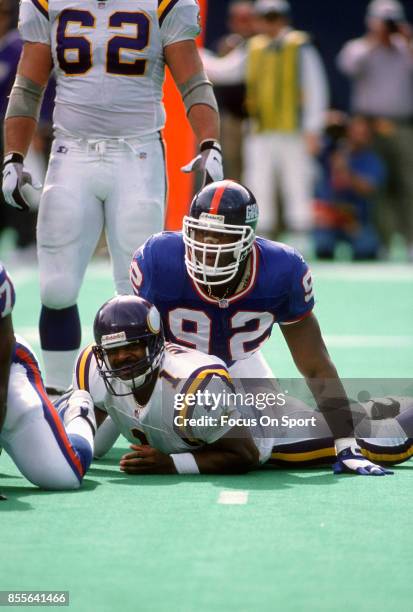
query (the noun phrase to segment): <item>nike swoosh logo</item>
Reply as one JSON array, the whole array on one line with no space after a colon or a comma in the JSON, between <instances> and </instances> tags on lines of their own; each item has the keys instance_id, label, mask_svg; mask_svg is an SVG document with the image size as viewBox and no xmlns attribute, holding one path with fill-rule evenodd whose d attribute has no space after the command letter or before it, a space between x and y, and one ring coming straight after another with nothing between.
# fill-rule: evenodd
<instances>
[{"instance_id":1,"label":"nike swoosh logo","mask_svg":"<svg viewBox=\"0 0 413 612\"><path fill-rule=\"evenodd\" d=\"M3 178L5 179L6 178L10 175L11 175L11 171L10 170L8 171L7 172L4 176Z\"/></svg>"}]
</instances>

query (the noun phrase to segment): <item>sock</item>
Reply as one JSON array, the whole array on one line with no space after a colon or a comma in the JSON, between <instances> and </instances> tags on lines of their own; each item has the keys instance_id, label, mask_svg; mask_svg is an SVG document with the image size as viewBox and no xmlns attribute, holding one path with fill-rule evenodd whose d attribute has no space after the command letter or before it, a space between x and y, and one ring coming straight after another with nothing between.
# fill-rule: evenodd
<instances>
[{"instance_id":1,"label":"sock","mask_svg":"<svg viewBox=\"0 0 413 612\"><path fill-rule=\"evenodd\" d=\"M42 306L39 325L39 329L43 359L45 368L46 386L55 388L59 390L64 390L70 385L74 363L80 348L81 338L81 328L79 314L77 305L75 305L64 309L58 310Z\"/></svg>"}]
</instances>

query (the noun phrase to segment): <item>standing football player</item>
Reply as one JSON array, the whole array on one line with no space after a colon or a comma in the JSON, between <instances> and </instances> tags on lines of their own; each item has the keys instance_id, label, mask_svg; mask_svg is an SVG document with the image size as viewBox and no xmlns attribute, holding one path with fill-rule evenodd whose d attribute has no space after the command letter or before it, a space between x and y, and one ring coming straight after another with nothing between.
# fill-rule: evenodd
<instances>
[{"instance_id":1,"label":"standing football player","mask_svg":"<svg viewBox=\"0 0 413 612\"><path fill-rule=\"evenodd\" d=\"M160 311L167 340L217 356L226 363L233 379L256 379L275 378L259 349L270 336L274 324L279 324L297 368L304 376L333 434L338 460L336 470L353 471L365 474L385 474L384 470L365 460L355 442L353 421L345 392L324 343L316 317L313 313L314 299L311 273L302 256L291 247L254 236L258 217L258 205L252 193L245 187L227 179L207 185L193 199L189 214L183 220L183 232L164 232L150 238L136 253L131 265L131 280L135 293L153 303Z\"/></svg>"},{"instance_id":2,"label":"standing football player","mask_svg":"<svg viewBox=\"0 0 413 612\"><path fill-rule=\"evenodd\" d=\"M81 327L76 302L85 271L104 226L112 260L114 280L118 294L131 292L128 277L129 263L137 244L142 244L147 237L163 228L166 187L164 149L160 133L165 121L162 94L165 66L169 67L182 96L190 124L200 145L200 154L182 169L187 172L203 170L205 182L222 178L222 161L219 143L219 121L213 88L206 77L194 40L199 33L199 8L196 0L78 0L68 3L57 0L21 0L19 26L24 45L17 75L10 97L5 121L5 154L3 176L3 193L8 204L26 211L35 195L30 176L24 169L24 161L37 121L43 92L52 69L57 79L57 88L54 121L55 138L40 206L37 232L41 298L40 337L49 391L61 391L67 387L81 340Z\"/></svg>"},{"instance_id":3,"label":"standing football player","mask_svg":"<svg viewBox=\"0 0 413 612\"><path fill-rule=\"evenodd\" d=\"M96 422L89 394L83 390L72 395L62 422L46 394L37 361L30 346L21 338L14 335L11 313L15 302L15 294L13 285L3 265L0 262L0 447L4 447L22 474L30 481L41 488L61 490L79 488L93 457Z\"/></svg>"},{"instance_id":4,"label":"standing football player","mask_svg":"<svg viewBox=\"0 0 413 612\"><path fill-rule=\"evenodd\" d=\"M234 389L228 370L220 359L181 345L166 343L158 309L141 297L124 295L112 298L99 309L94 322L95 344L84 349L78 357L73 379L73 387L59 401L59 409L64 415L67 404L76 393L89 392L94 403L98 427L95 442L95 457L101 457L109 450L120 434L132 443L132 452L122 456L119 469L130 474L155 474L242 473L259 467L264 461L277 465L300 461L306 465L314 460L335 461L334 444L323 416L299 401L289 401L283 412L290 417L317 421L314 427L307 427L300 442L279 438L280 430L254 425L252 417L258 414L249 408L245 412L241 394L233 394ZM403 414L376 429L388 440L359 440L364 454L373 458L379 456L390 464L404 461L413 454L413 440L408 439L404 429L406 424L410 427L413 420L413 403L409 398L404 404ZM387 473L384 469L374 465L365 457L356 457L357 469L362 473ZM309 451L310 446L317 447L319 454ZM335 469L341 470L342 462L337 461Z\"/></svg>"}]
</instances>

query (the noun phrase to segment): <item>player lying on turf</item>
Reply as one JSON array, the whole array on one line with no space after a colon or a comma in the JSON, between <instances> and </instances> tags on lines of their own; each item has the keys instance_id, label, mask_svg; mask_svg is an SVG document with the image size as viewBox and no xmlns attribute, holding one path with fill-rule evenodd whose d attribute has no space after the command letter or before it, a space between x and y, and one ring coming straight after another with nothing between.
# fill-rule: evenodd
<instances>
[{"instance_id":1,"label":"player lying on turf","mask_svg":"<svg viewBox=\"0 0 413 612\"><path fill-rule=\"evenodd\" d=\"M132 452L122 457L120 469L131 474L196 473L243 473L265 462L300 461L312 463L316 459L336 460L337 471L342 471L344 459L336 458L333 439L323 416L318 412L317 439L311 438L314 433L309 426L303 440L282 440L244 425L237 407L223 402L211 409L206 395L234 391L226 366L220 359L192 349L165 342L159 313L156 308L142 298L131 296L118 296L105 303L97 313L94 325L95 345L88 346L78 357L72 387L58 402L60 413L64 415L67 403L78 388L89 392L96 408L98 427L95 443L95 456L103 456L114 443L120 433L132 443ZM413 446L403 433L403 419L413 420L413 408L408 407L386 434L386 447L373 440L358 440L363 454L353 454L351 469L381 474L387 471L375 466L365 457L386 454L388 463L396 463L413 455ZM312 416L316 413L302 403L292 401L284 412L299 418Z\"/></svg>"},{"instance_id":2,"label":"player lying on turf","mask_svg":"<svg viewBox=\"0 0 413 612\"><path fill-rule=\"evenodd\" d=\"M335 438L335 446L339 460L335 469L382 475L383 471L364 460L355 442L352 419L343 387L323 341L317 319L313 313L314 299L311 273L302 256L289 246L255 236L258 214L258 205L252 193L245 187L228 180L209 184L196 195L191 204L189 215L184 218L183 232L162 232L151 237L136 253L131 265L131 280L135 293L153 303L160 312L167 340L217 356L226 363L233 379L275 378L259 349L270 336L274 324L279 324L296 365L305 378Z\"/></svg>"},{"instance_id":3,"label":"player lying on turf","mask_svg":"<svg viewBox=\"0 0 413 612\"><path fill-rule=\"evenodd\" d=\"M70 400L63 424L46 394L37 361L30 346L21 338L14 335L11 313L15 302L15 294L13 285L3 266L0 262L0 447L4 447L22 474L35 485L45 489L75 489L79 487L93 457L94 441L96 422L88 394L81 391L73 394Z\"/></svg>"},{"instance_id":4,"label":"player lying on turf","mask_svg":"<svg viewBox=\"0 0 413 612\"><path fill-rule=\"evenodd\" d=\"M249 470L258 463L258 451L249 435L244 439L234 431L228 436L231 426L194 428L190 431L174 422L174 402L177 394L195 394L198 389L215 393L233 390L227 369L221 359L165 342L159 312L147 301L135 296L117 296L104 304L97 313L94 324L95 345L87 347L78 357L74 373L73 388L57 402L59 413L64 416L67 402L78 389L89 392L96 408L98 428L95 444L95 456L102 456L113 444L120 432L127 440L139 446L140 461L138 473L237 473ZM207 415L207 408L201 404L188 408L193 415ZM232 410L220 407L218 414L230 414ZM128 464L121 462L121 469L129 471Z\"/></svg>"}]
</instances>

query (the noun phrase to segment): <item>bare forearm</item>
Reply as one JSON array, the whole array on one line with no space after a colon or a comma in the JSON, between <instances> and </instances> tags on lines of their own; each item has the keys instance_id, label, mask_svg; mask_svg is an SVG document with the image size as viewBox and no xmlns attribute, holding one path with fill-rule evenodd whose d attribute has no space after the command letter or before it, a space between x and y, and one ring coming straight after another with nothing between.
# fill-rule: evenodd
<instances>
[{"instance_id":1,"label":"bare forearm","mask_svg":"<svg viewBox=\"0 0 413 612\"><path fill-rule=\"evenodd\" d=\"M259 463L259 453L252 439L244 434L243 438L223 438L212 445L208 445L191 453L179 453L165 454L147 445L131 445L132 452L123 456L120 462L120 469L126 473L139 475L148 474L196 474L200 473L207 474L242 474L254 468Z\"/></svg>"},{"instance_id":2,"label":"bare forearm","mask_svg":"<svg viewBox=\"0 0 413 612\"><path fill-rule=\"evenodd\" d=\"M5 143L4 150L5 154L12 152L16 152L25 156L28 150L34 134L36 126L36 122L32 119L27 117L14 117L6 120L5 125L5 132L4 137Z\"/></svg>"},{"instance_id":3,"label":"bare forearm","mask_svg":"<svg viewBox=\"0 0 413 612\"><path fill-rule=\"evenodd\" d=\"M242 474L247 472L254 468L258 463L258 453L251 450L247 449L241 454L237 452L217 450L206 447L198 450L193 453L200 472L203 474Z\"/></svg>"},{"instance_id":4,"label":"bare forearm","mask_svg":"<svg viewBox=\"0 0 413 612\"><path fill-rule=\"evenodd\" d=\"M220 136L220 125L218 113L210 107L202 104L200 104L191 108L191 109L188 115L188 119L198 143L200 143L205 140L219 140Z\"/></svg>"},{"instance_id":5,"label":"bare forearm","mask_svg":"<svg viewBox=\"0 0 413 612\"><path fill-rule=\"evenodd\" d=\"M7 389L1 388L0 391L0 433L1 433L5 419L6 415L7 399Z\"/></svg>"},{"instance_id":6,"label":"bare forearm","mask_svg":"<svg viewBox=\"0 0 413 612\"><path fill-rule=\"evenodd\" d=\"M183 41L165 47L165 58L176 84L180 90L188 110L188 120L199 143L205 140L219 140L219 118L216 109L216 101L211 90L211 86L206 79L202 62L197 49L193 41ZM190 100L192 92L203 92L196 100ZM197 83L192 80L199 78Z\"/></svg>"},{"instance_id":7,"label":"bare forearm","mask_svg":"<svg viewBox=\"0 0 413 612\"><path fill-rule=\"evenodd\" d=\"M334 366L331 361L314 372L311 377L306 377L306 381L316 401L318 407L322 413L335 439L354 436L354 430L352 414L346 392Z\"/></svg>"},{"instance_id":8,"label":"bare forearm","mask_svg":"<svg viewBox=\"0 0 413 612\"><path fill-rule=\"evenodd\" d=\"M5 153L16 152L26 155L36 127L36 119L41 101L42 90L47 84L52 67L52 59L50 46L39 43L25 43L23 49L18 67L16 80L10 96L7 112L9 115L5 122ZM36 93L35 102L38 106L37 111L33 107L33 97Z\"/></svg>"}]
</instances>

